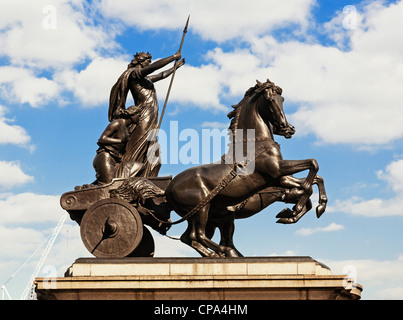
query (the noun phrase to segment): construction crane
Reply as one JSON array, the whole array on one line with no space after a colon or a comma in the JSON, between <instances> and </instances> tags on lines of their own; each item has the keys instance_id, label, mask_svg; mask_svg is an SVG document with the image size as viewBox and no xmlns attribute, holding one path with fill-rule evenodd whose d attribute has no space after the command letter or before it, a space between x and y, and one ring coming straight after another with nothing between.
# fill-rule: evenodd
<instances>
[{"instance_id":1,"label":"construction crane","mask_svg":"<svg viewBox=\"0 0 403 320\"><path fill-rule=\"evenodd\" d=\"M2 290L2 300L4 300L6 295L10 301L12 298L8 292L6 287L5 285L16 276L19 272L36 254L43 245L50 239L51 235L50 233L47 238L45 238L43 242L40 245L33 253L20 267L15 273L11 275L9 279L3 284L1 288Z\"/></svg>"},{"instance_id":2,"label":"construction crane","mask_svg":"<svg viewBox=\"0 0 403 320\"><path fill-rule=\"evenodd\" d=\"M34 281L35 279L38 275L41 270L44 263L63 225L67 217L67 214L64 214L59 221L57 225L53 231L41 257L37 264L35 269L26 287L21 296L21 300L34 300L35 298L35 290Z\"/></svg>"}]
</instances>

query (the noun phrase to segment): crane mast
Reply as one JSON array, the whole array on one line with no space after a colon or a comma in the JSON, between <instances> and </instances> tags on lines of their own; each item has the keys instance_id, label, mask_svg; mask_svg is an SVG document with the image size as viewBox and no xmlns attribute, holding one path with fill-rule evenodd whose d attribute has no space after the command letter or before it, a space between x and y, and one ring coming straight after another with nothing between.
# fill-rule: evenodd
<instances>
[{"instance_id":1,"label":"crane mast","mask_svg":"<svg viewBox=\"0 0 403 320\"><path fill-rule=\"evenodd\" d=\"M52 233L50 238L44 251L40 259L37 264L35 269L26 287L21 296L21 300L33 300L35 297L35 290L34 281L37 276L42 268L43 265L60 231L60 230L64 223L67 217L67 214L64 214L59 221L57 225Z\"/></svg>"}]
</instances>

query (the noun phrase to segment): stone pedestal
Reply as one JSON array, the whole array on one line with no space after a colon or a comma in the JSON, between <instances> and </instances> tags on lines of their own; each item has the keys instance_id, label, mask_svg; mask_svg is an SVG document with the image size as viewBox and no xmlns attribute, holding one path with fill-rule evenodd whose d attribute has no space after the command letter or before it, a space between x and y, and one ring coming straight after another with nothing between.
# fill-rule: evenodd
<instances>
[{"instance_id":1,"label":"stone pedestal","mask_svg":"<svg viewBox=\"0 0 403 320\"><path fill-rule=\"evenodd\" d=\"M65 277L55 278L39 278L35 279L36 290L38 299L81 300L123 300L307 300L360 299L362 287L343 275L333 275L328 267L308 257L258 257L254 258L213 259L207 258L131 258L117 259L79 258L66 272Z\"/></svg>"}]
</instances>

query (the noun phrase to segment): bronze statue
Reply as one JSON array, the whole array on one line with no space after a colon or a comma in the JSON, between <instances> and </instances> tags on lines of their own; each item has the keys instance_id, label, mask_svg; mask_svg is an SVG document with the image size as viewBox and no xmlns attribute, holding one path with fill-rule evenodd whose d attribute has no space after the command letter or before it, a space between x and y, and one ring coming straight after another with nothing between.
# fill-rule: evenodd
<instances>
[{"instance_id":1,"label":"bronze statue","mask_svg":"<svg viewBox=\"0 0 403 320\"><path fill-rule=\"evenodd\" d=\"M319 167L315 159L299 160L283 160L279 146L273 139L273 133L289 138L294 134L295 130L287 121L283 109L283 103L282 90L268 79L264 84L257 81L256 85L248 90L242 100L229 115L232 119L230 127L231 131L255 129L255 158L250 160L255 167L251 174L241 175L237 174L236 168L241 165L235 158L230 165L227 161L217 164L208 164L188 169L174 177L165 192L168 202L172 209L188 221L188 228L180 239L185 243L191 246L204 256L240 256L233 247L226 245L220 245L211 240L207 234L206 229L210 221L219 220L228 217L227 207L239 204L265 188L272 186L283 187L289 189L296 194L296 204L291 214L286 214L284 222L295 222L309 210L308 201L312 191L312 187ZM322 192L317 212L319 216L324 212L327 200ZM309 169L308 177L299 181L289 175ZM233 157L231 153L234 149L234 139L229 152L226 156ZM242 143L247 144L246 138Z\"/></svg>"},{"instance_id":2,"label":"bronze statue","mask_svg":"<svg viewBox=\"0 0 403 320\"><path fill-rule=\"evenodd\" d=\"M90 252L99 257L147 256L152 254L154 246L151 235L143 225L144 223L163 234L174 224L187 220L188 226L180 240L191 246L203 256L214 257L235 257L242 256L233 243L234 219L248 218L276 201L294 204L293 210L286 208L277 215L278 223L295 223L312 208L310 199L313 183L319 187L319 204L316 209L318 219L323 214L326 208L327 199L323 179L317 175L318 165L314 159L300 160L283 160L280 147L273 139L275 134L290 138L295 132L295 128L289 124L283 110L282 89L268 80L263 83L259 82L248 90L243 98L228 115L231 119L230 128L232 138L228 152L222 158L221 163L208 164L187 169L173 178L169 177L151 177L134 175L124 178L114 178L111 182L91 188L64 193L61 198L61 205L81 227L81 235L84 243ZM246 159L237 159L235 149L240 144L245 150L250 142L245 138L238 141L235 132L245 131L253 129L255 134L253 139L255 150L252 156ZM121 112L130 115L131 120L124 120L126 126L135 126L138 122L135 116L134 107ZM217 226L221 232L221 240L219 245L211 240ZM293 173L309 170L307 177L303 179L293 177ZM179 214L182 218L174 222L168 219L172 210ZM124 226L128 223L134 223L130 229Z\"/></svg>"},{"instance_id":3,"label":"bronze statue","mask_svg":"<svg viewBox=\"0 0 403 320\"><path fill-rule=\"evenodd\" d=\"M129 90L134 98L135 106L139 111L139 120L137 124L130 129L130 138L127 143L126 150L121 162L117 164L116 173L116 177L122 176L125 164L129 161L135 161L143 163L145 167L140 174L143 176L157 176L160 167L160 163L150 164L147 160L147 150L156 142L149 138L152 130L157 128L158 120L158 102L155 88L153 83L166 78L172 74L177 69L185 64L185 60L181 58L181 54L179 51L171 56L151 63L151 54L143 52L136 54L128 66L127 70L121 75L111 90L108 117L110 121L118 117L126 109L125 106ZM174 67L152 76L152 73L172 62L180 60Z\"/></svg>"},{"instance_id":4,"label":"bronze statue","mask_svg":"<svg viewBox=\"0 0 403 320\"><path fill-rule=\"evenodd\" d=\"M157 176L160 166L158 159L153 163L147 162L147 152L156 141L156 137L150 136L157 127L158 117L158 102L156 92L153 83L168 77L178 68L185 64L185 59L180 60L182 56L180 52L151 64L151 54L142 52L137 53L111 90L108 117L110 123L104 131L98 141L99 148L93 162L96 173L96 180L91 184L86 184L76 187L76 190L91 187L110 182L115 178L126 178L134 176ZM174 67L155 75L149 75L173 61L179 61ZM135 104L126 109L125 105L129 90L133 97Z\"/></svg>"},{"instance_id":5,"label":"bronze statue","mask_svg":"<svg viewBox=\"0 0 403 320\"><path fill-rule=\"evenodd\" d=\"M186 62L181 57L181 50L189 21L188 17L179 51L174 55L151 63L151 54L142 52L137 54L111 90L108 116L110 122L98 141L99 147L93 163L96 171L97 181L91 185L62 194L61 205L80 226L81 237L88 250L98 257L152 256L154 252L154 242L145 224L164 235L171 225L185 221L189 224L180 239L205 257L238 257L243 255L233 246L234 220L247 218L259 212L276 201L294 204L293 209L286 208L277 214L278 222L286 224L295 223L312 208L311 197L313 184L317 185L319 190L319 201L316 212L318 218L325 212L327 200L323 179L317 173L319 169L316 159L296 160L283 160L279 144L274 141L274 134L290 139L296 131L288 122L283 109L282 89L269 80L263 83L257 81L256 85L247 90L243 98L228 115L231 120L229 128L231 136L228 152L222 156L221 162L193 167L182 172L174 177L157 177L160 164L147 162L147 151L157 142L149 135L161 126L162 115L158 123L158 103L153 83L172 75L162 114L163 115L176 69ZM174 60L174 67L156 75L151 74ZM220 244L213 242L212 237L216 228L221 230ZM136 105L125 108L126 100L129 90ZM293 174L308 170L307 178L295 178ZM173 223L170 219L171 210L182 217Z\"/></svg>"},{"instance_id":6,"label":"bronze statue","mask_svg":"<svg viewBox=\"0 0 403 320\"><path fill-rule=\"evenodd\" d=\"M109 183L118 176L116 172L117 165L121 163L122 158L126 151L126 145L130 136L129 127L135 127L139 122L139 109L134 105L133 107L123 110L115 119L111 121L102 134L98 141L99 148L93 162L93 165L96 172L96 179L95 185ZM126 162L125 169L119 176L128 178L128 177L137 175L144 167L144 163L137 161L130 162Z\"/></svg>"},{"instance_id":7,"label":"bronze statue","mask_svg":"<svg viewBox=\"0 0 403 320\"><path fill-rule=\"evenodd\" d=\"M243 219L248 218L261 211L275 202L280 202L296 204L304 191L301 187L304 179L298 179L288 175L286 179L291 179L296 183L295 187L291 188L276 186L268 187L258 192L235 206L230 206L226 208L221 208L221 212L218 212L213 215L222 217L222 219L209 219L206 229L206 234L208 238L212 238L216 228L219 228L221 237L220 244L221 245L234 249L237 256L243 256L235 247L233 241L233 237L235 229L235 219ZM295 223L307 212L312 208L312 201L308 199L301 214L297 216L294 215L294 211L287 208L283 209L280 213L276 215L277 223L290 224ZM315 184L319 187L320 204L317 208L317 217L319 218L325 211L327 201L326 192L325 193L323 178L317 175L314 180L313 184ZM206 251L210 256L212 252Z\"/></svg>"}]
</instances>

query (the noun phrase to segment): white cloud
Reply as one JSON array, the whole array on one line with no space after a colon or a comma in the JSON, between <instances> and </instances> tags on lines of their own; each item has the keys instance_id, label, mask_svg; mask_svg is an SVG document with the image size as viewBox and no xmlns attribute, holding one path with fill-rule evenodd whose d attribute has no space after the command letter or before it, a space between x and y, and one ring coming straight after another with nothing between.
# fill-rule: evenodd
<instances>
[{"instance_id":1,"label":"white cloud","mask_svg":"<svg viewBox=\"0 0 403 320\"><path fill-rule=\"evenodd\" d=\"M114 42L109 39L101 27L95 27L90 14L83 9L84 1L50 0L27 1L21 0L3 0L0 5L0 55L5 55L9 57L12 64L41 68L57 68L83 61L86 58L96 58L98 49L107 47L112 48Z\"/></svg>"},{"instance_id":2,"label":"white cloud","mask_svg":"<svg viewBox=\"0 0 403 320\"><path fill-rule=\"evenodd\" d=\"M326 46L310 41L303 42L290 40L279 42L269 35L263 36L253 35L246 40L251 44L250 49L237 49L225 52L219 48L209 51L206 55L207 64L197 67L185 66L174 85L184 89L173 91L172 100L184 103L192 103L204 109L213 109L224 110L222 100L241 96L257 79L264 80L268 77L283 88L286 99L285 108L287 113L287 101L300 105L296 113L289 115L290 122L296 125L299 134L314 133L320 143L340 143L357 145L363 148L388 144L403 136L403 128L400 124L403 112L399 102L403 100L403 95L399 85L403 80L403 64L400 57L401 47L401 33L399 12L403 10L403 2L388 6L383 6L381 1L362 7L357 20L362 26L355 30L347 30L342 27L343 12L326 25L316 27L327 30L329 38L341 32L350 42L351 50L345 51L342 46L336 47ZM246 27L237 33L237 37L242 38L250 30ZM111 13L122 8L118 4ZM171 26L166 22L161 22L166 27ZM387 29L393 24L392 33ZM141 25L141 20L132 20ZM108 6L110 2L104 1L104 5ZM382 38L382 46L377 45ZM150 24L144 28L153 28Z\"/></svg>"},{"instance_id":3,"label":"white cloud","mask_svg":"<svg viewBox=\"0 0 403 320\"><path fill-rule=\"evenodd\" d=\"M27 259L37 248L45 239L43 232L38 230L35 230L31 228L18 227L12 228L8 228L0 225L0 241L4 244L10 244L8 245L4 245L0 247L0 253L3 258L4 256L11 257L26 256Z\"/></svg>"},{"instance_id":4,"label":"white cloud","mask_svg":"<svg viewBox=\"0 0 403 320\"><path fill-rule=\"evenodd\" d=\"M401 159L393 162L388 165L384 171L381 170L377 172L378 178L379 178L387 182L392 189L397 193L403 191L403 159Z\"/></svg>"},{"instance_id":5,"label":"white cloud","mask_svg":"<svg viewBox=\"0 0 403 320\"><path fill-rule=\"evenodd\" d=\"M358 32L353 32L351 38L351 44L354 50L358 50L362 52L371 52L382 57L386 52L398 59L403 49L403 45L400 40L402 35L401 26L401 17L403 13L403 5L402 1L398 1L385 6L385 1L377 0L379 1L365 2L366 6L363 11L362 16L362 25L358 25Z\"/></svg>"},{"instance_id":6,"label":"white cloud","mask_svg":"<svg viewBox=\"0 0 403 320\"><path fill-rule=\"evenodd\" d=\"M386 181L391 189L395 192L392 198L387 199L377 198L369 199L364 199L360 197L354 196L346 200L336 200L328 209L329 212L334 212L336 211L348 213L354 215L371 217L392 216L403 216L403 201L401 196L401 192L403 189L402 181L403 173L403 160L399 159L389 164L384 171L377 171L378 178Z\"/></svg>"},{"instance_id":7,"label":"white cloud","mask_svg":"<svg viewBox=\"0 0 403 320\"><path fill-rule=\"evenodd\" d=\"M16 186L24 184L28 182L33 181L33 177L26 174L23 171L20 167L20 165L17 161L11 162L4 161L0 161L0 189L10 189ZM1 199L0 202L1 204Z\"/></svg>"},{"instance_id":8,"label":"white cloud","mask_svg":"<svg viewBox=\"0 0 403 320\"><path fill-rule=\"evenodd\" d=\"M221 104L221 97L223 94L223 87L229 88L229 95L236 95L245 91L250 86L250 82L246 84L248 78L244 75L230 74L230 64L222 65L223 59L218 57L224 53L218 50L208 55L208 59L211 63L197 67L186 65L178 70L176 74L174 85L171 90L169 101L171 103L179 103L185 106L190 106L212 111L212 112L221 111L228 112L230 107ZM125 71L130 59L126 57L106 58L99 57L95 59L84 69L80 71L74 70L65 70L55 74L54 80L60 87L72 92L84 107L91 107L109 103L108 102L110 90L123 71ZM155 85L160 104L164 103L170 80L169 78L155 83ZM228 77L236 77L240 80L243 80L244 86L240 86L238 81L228 81ZM134 103L129 93L126 105ZM170 65L163 68L166 69L173 65ZM230 60L232 55L228 54ZM248 79L253 79L253 76Z\"/></svg>"},{"instance_id":9,"label":"white cloud","mask_svg":"<svg viewBox=\"0 0 403 320\"><path fill-rule=\"evenodd\" d=\"M221 81L222 88L221 90L225 92L225 96L231 98L242 97L245 91L256 84L255 80L265 81L267 77L267 72L265 68L262 68L262 62L253 53L246 49L237 49L231 52L223 52L221 48L217 48L207 53L207 59L211 61L218 68L218 75ZM234 104L238 102L237 100Z\"/></svg>"},{"instance_id":10,"label":"white cloud","mask_svg":"<svg viewBox=\"0 0 403 320\"><path fill-rule=\"evenodd\" d=\"M227 129L229 125L227 124L229 123L215 122L217 121L213 122L207 121L205 123L204 121L201 125L202 128L218 129L220 130Z\"/></svg>"},{"instance_id":11,"label":"white cloud","mask_svg":"<svg viewBox=\"0 0 403 320\"><path fill-rule=\"evenodd\" d=\"M182 89L172 91L172 101L195 105L206 110L226 110L222 100L237 99L253 84L255 79L265 80L267 77L283 88L286 101L284 106L287 114L287 101L298 105L297 112L288 115L290 122L296 126L299 135L314 133L319 143L349 144L363 148L385 146L403 137L403 128L400 124L403 114L400 103L403 99L403 93L399 84L403 82L403 64L400 56L401 48L401 13L403 9L403 1L385 7L381 2L359 6L357 11L359 28L347 31L343 26L343 12L327 24L317 26L330 37L340 33L349 41L349 51L341 46L325 46L311 40L303 42L294 40L278 41L272 36L255 34L246 39L250 44L250 49L237 49L225 52L219 48L209 51L206 55L207 64L199 67L185 66L175 81L175 86ZM115 3L104 1L104 8L110 8L112 17L123 9L122 3ZM233 29L239 39L244 37L254 27L246 26L242 29ZM162 17L161 23L154 26L172 28L178 23ZM132 23L148 28L154 28L141 19L132 19ZM215 16L207 18L213 29L220 24L214 20ZM215 38L211 34L210 39L219 41L222 37L218 34ZM151 10L147 4L137 12ZM203 31L195 30L202 34L209 34L208 27ZM175 11L178 6L165 4L169 8ZM130 9L127 18L122 17L127 23L132 14ZM203 28L198 21L192 20L198 28ZM216 15L220 15L221 6L218 6ZM228 38L235 36L230 32ZM266 29L271 31L272 24ZM156 9L157 17L160 12Z\"/></svg>"},{"instance_id":12,"label":"white cloud","mask_svg":"<svg viewBox=\"0 0 403 320\"><path fill-rule=\"evenodd\" d=\"M302 228L298 230L295 232L297 235L306 236L312 235L312 234L320 232L329 232L338 231L344 229L344 226L334 223L332 223L325 227L309 228Z\"/></svg>"},{"instance_id":13,"label":"white cloud","mask_svg":"<svg viewBox=\"0 0 403 320\"><path fill-rule=\"evenodd\" d=\"M297 254L292 250L287 250L283 253L271 253L267 255L270 256L276 257L280 256L296 256Z\"/></svg>"},{"instance_id":14,"label":"white cloud","mask_svg":"<svg viewBox=\"0 0 403 320\"><path fill-rule=\"evenodd\" d=\"M217 111L227 111L228 107L223 105L220 100L222 78L218 71L217 66L211 64L198 67L188 66L186 65L177 71L175 82L169 97L169 102L177 102L186 105L196 106L204 110ZM169 79L165 79L167 80L156 83L156 88L161 105L165 100L166 94L169 83Z\"/></svg>"},{"instance_id":15,"label":"white cloud","mask_svg":"<svg viewBox=\"0 0 403 320\"><path fill-rule=\"evenodd\" d=\"M219 48L207 52L205 59L209 63L196 67L186 65L179 70L175 79L175 83L172 89L170 97L170 102L178 102L184 105L196 106L204 110L208 110L214 112L227 112L231 110L230 105L238 102L248 88L255 85L255 80L258 79L265 81L267 77L266 69L260 69L260 61L248 50L236 50L232 52L224 52ZM170 81L162 81L157 83L156 87L160 99L164 98ZM224 100L233 102L226 105L222 102Z\"/></svg>"},{"instance_id":16,"label":"white cloud","mask_svg":"<svg viewBox=\"0 0 403 320\"><path fill-rule=\"evenodd\" d=\"M91 61L86 68L80 71L73 70L63 71L55 75L55 79L61 86L70 91L71 91L84 107L90 107L108 103L110 90L121 74L125 71L130 60L119 57L120 58L104 58L98 57ZM132 103L128 97L127 103Z\"/></svg>"},{"instance_id":17,"label":"white cloud","mask_svg":"<svg viewBox=\"0 0 403 320\"><path fill-rule=\"evenodd\" d=\"M51 80L44 77L36 77L33 71L23 68L8 66L0 67L0 91L3 97L9 100L19 103L27 103L34 107L45 103L56 96L59 91L58 85Z\"/></svg>"},{"instance_id":18,"label":"white cloud","mask_svg":"<svg viewBox=\"0 0 403 320\"><path fill-rule=\"evenodd\" d=\"M334 206L331 206L328 211L332 212L336 211L348 213L354 215L365 216L370 217L393 216L403 216L402 206L402 202L397 199L386 199L376 198L368 200L363 198L355 196L347 200L336 200Z\"/></svg>"},{"instance_id":19,"label":"white cloud","mask_svg":"<svg viewBox=\"0 0 403 320\"><path fill-rule=\"evenodd\" d=\"M8 109L0 105L0 144L13 144L21 146L27 146L31 139L27 133L25 129L17 125L10 124L13 120L8 119L4 116Z\"/></svg>"},{"instance_id":20,"label":"white cloud","mask_svg":"<svg viewBox=\"0 0 403 320\"><path fill-rule=\"evenodd\" d=\"M324 263L331 268L333 274L346 274L355 279L355 282L363 286L362 299L400 300L403 299L403 255L400 255L397 259L380 261L381 260L363 259L336 261L323 259L318 260Z\"/></svg>"},{"instance_id":21,"label":"white cloud","mask_svg":"<svg viewBox=\"0 0 403 320\"><path fill-rule=\"evenodd\" d=\"M283 87L286 98L300 105L299 110L288 118L296 126L299 133L314 133L321 142L354 144L359 146L384 145L403 137L403 129L400 124L403 114L401 103L403 96L400 86L403 80L403 64L400 53L402 49L401 41L402 31L400 17L403 11L403 2L384 7L378 2L376 6L370 5L364 8L361 14L366 24L355 30L344 30L349 37L351 50L345 51L336 47L327 47L322 45L292 41L279 43L269 37L264 43L257 44L253 47L261 55L269 54L266 59L270 64L269 71L271 77ZM275 45L266 52L264 48Z\"/></svg>"},{"instance_id":22,"label":"white cloud","mask_svg":"<svg viewBox=\"0 0 403 320\"><path fill-rule=\"evenodd\" d=\"M60 230L41 268L37 270L38 263L45 253L46 248L57 224L56 220L46 228L39 230L27 227L5 227L0 225L0 242L9 244L0 247L0 284L9 281L7 284L7 289L13 299L18 299L28 284L31 277L35 271L39 271L38 277L63 277L66 270L78 257L92 257L81 241L79 226L68 218ZM61 218L60 214L57 218Z\"/></svg>"},{"instance_id":23,"label":"white cloud","mask_svg":"<svg viewBox=\"0 0 403 320\"><path fill-rule=\"evenodd\" d=\"M60 197L58 196L36 194L27 192L27 193L14 194L6 193L0 194L0 224L4 226L12 226L16 225L20 226L38 223L51 222L57 222L65 211L61 209L59 201Z\"/></svg>"},{"instance_id":24,"label":"white cloud","mask_svg":"<svg viewBox=\"0 0 403 320\"><path fill-rule=\"evenodd\" d=\"M74 261L78 258L87 257L94 257L85 247L81 239L80 230L80 226L75 222L73 220L72 222L68 216L64 224L59 233L50 252L46 261L46 265L54 265L58 272L58 276L63 276L68 267L72 265Z\"/></svg>"},{"instance_id":25,"label":"white cloud","mask_svg":"<svg viewBox=\"0 0 403 320\"><path fill-rule=\"evenodd\" d=\"M0 242L9 244L0 247L0 284L10 280L7 284L7 289L13 299L19 298L27 285L31 276L36 269L38 262L42 255L57 222L54 220L54 224L45 229L37 230L26 227L4 227L0 222ZM80 234L80 228L76 223L71 221L67 218L58 235L41 269L39 269L38 277L63 277L65 272L74 262L77 258L86 257L94 257L87 250L82 242ZM151 230L155 243L155 257L186 257L199 256L193 249L179 241L169 239ZM60 219L60 215L56 214L56 218Z\"/></svg>"},{"instance_id":26,"label":"white cloud","mask_svg":"<svg viewBox=\"0 0 403 320\"><path fill-rule=\"evenodd\" d=\"M190 27L192 31L200 34L203 38L220 42L232 39L246 39L253 35L267 33L275 28L290 24L297 24L301 27L306 27L311 8L315 2L311 0L295 0L284 2L275 2L263 0L255 1L247 4L240 0L223 0L219 1L211 0L200 1L192 0L186 2L178 0L158 0L151 2L129 2L122 0L102 0L99 7L105 16L122 19L126 24L136 26L142 29L158 29L162 28L171 29L183 28L188 15L191 15Z\"/></svg>"},{"instance_id":27,"label":"white cloud","mask_svg":"<svg viewBox=\"0 0 403 320\"><path fill-rule=\"evenodd\" d=\"M376 58L369 52L344 52L336 48L330 48L299 43L282 44L282 53L278 54L271 68L271 74L283 88L285 97L301 105L300 109L290 118L300 132L313 132L321 141L329 143L348 143L366 145L388 143L403 135L403 130L399 124L399 120L403 116L402 109L398 103L403 97L397 87L403 79L403 74L399 73L394 67L399 67L387 56Z\"/></svg>"},{"instance_id":28,"label":"white cloud","mask_svg":"<svg viewBox=\"0 0 403 320\"><path fill-rule=\"evenodd\" d=\"M99 10L107 17L118 18L127 25L149 30L182 28L188 15L191 14L190 29L204 38L220 42L233 39L241 39L246 40L251 36L267 33L275 28L286 24L293 23L305 26L310 13L310 9L315 1L309 0L300 0L290 1L286 4L263 1L256 1L251 5L247 5L242 1L202 1L191 0L187 2L159 0L152 2L131 3L126 1L115 1L103 0L98 3ZM240 97L249 87L254 85L256 78L266 79L265 71L262 71L259 60L247 50L239 50L225 53L218 48L207 53L205 58L208 63L197 67L186 65L178 72L170 97L170 102L178 102L184 105L196 106L205 110L228 112L229 106L223 104L222 99ZM165 98L169 81L161 81L156 85L161 104Z\"/></svg>"},{"instance_id":29,"label":"white cloud","mask_svg":"<svg viewBox=\"0 0 403 320\"><path fill-rule=\"evenodd\" d=\"M117 47L114 37L116 33L116 28L112 27L107 32L103 30L103 23L97 23L97 18L83 0L70 1L66 0L39 0L35 1L13 0L5 0L0 3L0 57L5 57L9 62L9 66L0 67L0 89L3 99L18 103L27 103L34 107L41 106L58 97L66 88L63 83L54 80L53 77L72 69L79 64L90 60L95 62L89 68L96 64L100 56L107 50L107 55L112 55ZM97 96L97 102L99 97L91 86L91 82L83 82L90 79L98 88L102 78L102 74L98 72L98 77L93 77L90 70L84 71L76 77L70 76L76 80L80 80L76 94L81 98L85 97L83 90L89 91L88 97ZM107 100L107 95L103 92L102 96ZM70 72L74 75L74 71Z\"/></svg>"},{"instance_id":30,"label":"white cloud","mask_svg":"<svg viewBox=\"0 0 403 320\"><path fill-rule=\"evenodd\" d=\"M400 55L402 51L400 20L403 9L403 2L387 5L378 1L357 6L358 29L347 30L342 26L344 15L342 11L328 23L312 25L309 21L314 0L293 0L285 4L261 0L248 5L241 1L202 1L191 0L185 4L181 1L132 2L103 0L96 3L94 7L107 17L118 18L126 24L143 29L182 28L186 17L191 13L191 30L206 39L217 41L240 40L251 47L224 52L220 47L205 54L207 63L198 67L186 65L180 70L181 75L176 78L170 101L214 111L227 111L229 106L222 102L239 98L257 79L264 80L268 77L283 88L286 99L285 108L287 113L287 100L297 104L300 108L288 118L297 128L297 134L314 133L319 142L351 144L362 147L381 146L394 142L403 136L403 128L400 123L403 113L400 103L403 99L399 84L403 81L403 65ZM119 66L128 64L120 58L100 58L100 52L106 48L116 48L114 29L107 38L105 30L94 22L99 18L85 8L82 1L68 2L64 0L42 0L23 5L27 9L20 12L21 2L8 0L2 3L0 30L0 55L6 55L15 66L0 70L0 86L9 98L36 106L48 101L66 89L72 92L86 107L106 103L111 86L123 70ZM277 27L291 24L298 24L298 36L309 40L304 42L293 40L293 35L279 42L270 33ZM43 24L48 14L42 11L47 4L55 7L57 22L56 29L45 29ZM337 40L334 47L319 44L308 31L313 26L324 35ZM51 80L21 66L32 68L59 68ZM66 66L71 66L86 59L93 61L81 70L66 71ZM164 99L169 80L157 84L159 99ZM348 51L343 45L348 41Z\"/></svg>"}]
</instances>

